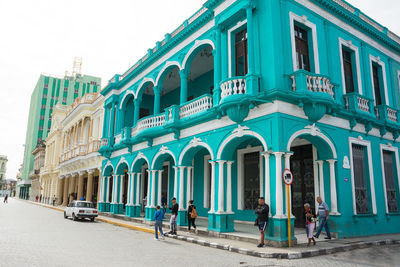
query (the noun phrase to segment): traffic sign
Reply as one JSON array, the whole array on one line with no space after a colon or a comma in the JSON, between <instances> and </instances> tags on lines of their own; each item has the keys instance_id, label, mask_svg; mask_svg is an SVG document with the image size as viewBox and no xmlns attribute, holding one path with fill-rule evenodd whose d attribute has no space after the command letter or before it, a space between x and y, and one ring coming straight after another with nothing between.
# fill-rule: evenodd
<instances>
[{"instance_id":1,"label":"traffic sign","mask_svg":"<svg viewBox=\"0 0 400 267\"><path fill-rule=\"evenodd\" d=\"M283 172L283 179L285 184L287 185L291 185L293 181L293 175L289 169L285 169Z\"/></svg>"}]
</instances>

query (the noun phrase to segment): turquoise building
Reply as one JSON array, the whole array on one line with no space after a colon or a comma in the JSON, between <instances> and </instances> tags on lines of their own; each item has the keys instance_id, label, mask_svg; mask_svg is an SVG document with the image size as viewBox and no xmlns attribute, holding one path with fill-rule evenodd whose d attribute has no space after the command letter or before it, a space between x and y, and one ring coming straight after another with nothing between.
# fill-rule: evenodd
<instances>
[{"instance_id":1,"label":"turquoise building","mask_svg":"<svg viewBox=\"0 0 400 267\"><path fill-rule=\"evenodd\" d=\"M103 136L100 152L105 158L102 169L100 211L134 217L144 215L147 220L152 221L156 205L161 204L163 198L177 197L179 205L178 225L187 225L186 209L188 200L194 199L200 217L208 218L208 231L225 232L235 231L235 222L255 220L254 209L258 196L264 196L271 209L267 237L273 243L284 245L288 240L287 219L289 210L295 227L304 227L303 203L309 202L315 208L315 197L320 196L330 207L330 228L338 237L345 237L400 232L399 194L400 74L400 38L355 7L342 0L209 0L197 12L161 41L122 75L116 74L101 92L106 97ZM282 177L283 169L290 169L295 177L287 197ZM287 208L288 196L291 200L291 208Z\"/></svg>"}]
</instances>

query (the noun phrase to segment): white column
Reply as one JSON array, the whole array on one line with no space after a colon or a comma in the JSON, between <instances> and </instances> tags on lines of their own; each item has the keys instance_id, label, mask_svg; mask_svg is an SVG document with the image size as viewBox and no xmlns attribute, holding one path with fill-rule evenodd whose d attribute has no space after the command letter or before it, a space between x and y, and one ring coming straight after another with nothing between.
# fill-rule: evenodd
<instances>
[{"instance_id":1,"label":"white column","mask_svg":"<svg viewBox=\"0 0 400 267\"><path fill-rule=\"evenodd\" d=\"M127 205L131 205L132 204L131 201L131 189L132 177L132 173L128 173L128 183L127 198Z\"/></svg>"},{"instance_id":2,"label":"white column","mask_svg":"<svg viewBox=\"0 0 400 267\"><path fill-rule=\"evenodd\" d=\"M107 185L107 189L105 202L108 203L110 190L109 190L110 188L109 183L110 177L106 177L106 181L105 181Z\"/></svg>"},{"instance_id":3,"label":"white column","mask_svg":"<svg viewBox=\"0 0 400 267\"><path fill-rule=\"evenodd\" d=\"M151 181L152 183L151 176L152 172L149 170L147 170L148 174L147 190L146 203L146 207L150 207L151 206L150 203L150 187ZM145 177L144 178L145 180Z\"/></svg>"},{"instance_id":4,"label":"white column","mask_svg":"<svg viewBox=\"0 0 400 267\"><path fill-rule=\"evenodd\" d=\"M184 210L184 182L185 170L185 166L179 166L179 176L180 174L179 183L179 210Z\"/></svg>"},{"instance_id":5,"label":"white column","mask_svg":"<svg viewBox=\"0 0 400 267\"><path fill-rule=\"evenodd\" d=\"M103 188L104 184L104 177L101 176L101 173L99 179L100 180L99 184L100 188L99 201L99 203L102 203L104 198L103 199L104 186Z\"/></svg>"},{"instance_id":6,"label":"white column","mask_svg":"<svg viewBox=\"0 0 400 267\"><path fill-rule=\"evenodd\" d=\"M208 208L210 207L209 198L210 193L209 182L210 181L209 166L208 160L204 160L203 173L204 171L204 178L203 183L204 181L203 188L203 207L207 209Z\"/></svg>"},{"instance_id":7,"label":"white column","mask_svg":"<svg viewBox=\"0 0 400 267\"><path fill-rule=\"evenodd\" d=\"M285 152L274 152L276 164L276 212L274 217L281 218L283 217L283 194L282 189L283 191L282 182L283 178L282 177L282 156Z\"/></svg>"},{"instance_id":8,"label":"white column","mask_svg":"<svg viewBox=\"0 0 400 267\"><path fill-rule=\"evenodd\" d=\"M339 214L337 206L337 192L336 187L335 168L335 162L338 160L332 159L326 161L329 163L330 171L330 189L331 201L330 214L336 215L340 215Z\"/></svg>"},{"instance_id":9,"label":"white column","mask_svg":"<svg viewBox=\"0 0 400 267\"><path fill-rule=\"evenodd\" d=\"M131 173L130 176L130 185L129 190L130 188L130 194L129 201L130 205L134 205L135 186L137 178L137 173Z\"/></svg>"},{"instance_id":10,"label":"white column","mask_svg":"<svg viewBox=\"0 0 400 267\"><path fill-rule=\"evenodd\" d=\"M289 153L285 153L284 158L285 156L285 169L289 169L290 171L290 158L293 154L293 152L287 152ZM293 214L292 213L292 199L291 188L291 184L289 187L289 193L290 205L289 210L290 208L290 214L291 218L295 218ZM285 207L287 207L287 197L285 197ZM285 217L286 216L288 216L288 213L286 209ZM282 178L283 180L283 177ZM286 190L285 191L286 193Z\"/></svg>"},{"instance_id":11,"label":"white column","mask_svg":"<svg viewBox=\"0 0 400 267\"><path fill-rule=\"evenodd\" d=\"M187 172L186 181L187 190L186 191L186 201L185 205L186 209L188 207L188 203L187 203L190 199L191 201L191 171L192 167L191 166L187 166L189 167L186 167Z\"/></svg>"},{"instance_id":12,"label":"white column","mask_svg":"<svg viewBox=\"0 0 400 267\"><path fill-rule=\"evenodd\" d=\"M117 192L118 192L117 188L119 175L113 175L113 191L112 202L113 204L117 204L118 203Z\"/></svg>"},{"instance_id":13,"label":"white column","mask_svg":"<svg viewBox=\"0 0 400 267\"><path fill-rule=\"evenodd\" d=\"M120 175L120 189L119 200L119 204L123 204L123 197L124 185L123 187L124 183L125 175Z\"/></svg>"},{"instance_id":14,"label":"white column","mask_svg":"<svg viewBox=\"0 0 400 267\"><path fill-rule=\"evenodd\" d=\"M156 174L157 170L151 170L151 185L152 183L151 192L151 205L150 207L154 208L155 206L155 201L156 197L155 194L155 190Z\"/></svg>"},{"instance_id":15,"label":"white column","mask_svg":"<svg viewBox=\"0 0 400 267\"><path fill-rule=\"evenodd\" d=\"M271 152L267 151L266 151L262 153L264 157L264 164L265 168L264 173L264 187L265 185L264 194L265 202L269 207L270 213L271 215L271 208L270 189L270 178L269 161Z\"/></svg>"},{"instance_id":16,"label":"white column","mask_svg":"<svg viewBox=\"0 0 400 267\"><path fill-rule=\"evenodd\" d=\"M162 170L158 170L157 173L158 171L158 194L157 205L161 206L162 186Z\"/></svg>"},{"instance_id":17,"label":"white column","mask_svg":"<svg viewBox=\"0 0 400 267\"><path fill-rule=\"evenodd\" d=\"M316 199L316 197L320 195L319 191L319 187L318 170L318 164L316 163L317 159L317 151L315 147L313 146L312 145L313 155L313 165L314 183L314 199L315 197L314 204L316 208L317 208L319 204L318 203Z\"/></svg>"},{"instance_id":18,"label":"white column","mask_svg":"<svg viewBox=\"0 0 400 267\"><path fill-rule=\"evenodd\" d=\"M178 168L177 166L173 166L174 172L174 186L173 197L177 198L177 188L178 184L177 186L178 180Z\"/></svg>"},{"instance_id":19,"label":"white column","mask_svg":"<svg viewBox=\"0 0 400 267\"><path fill-rule=\"evenodd\" d=\"M319 172L319 184L320 188L319 188L321 200L325 201L324 188L324 184L323 167L323 160L317 160L316 163L317 161Z\"/></svg>"},{"instance_id":20,"label":"white column","mask_svg":"<svg viewBox=\"0 0 400 267\"><path fill-rule=\"evenodd\" d=\"M232 179L231 170L232 164L235 162L231 161L227 161L227 211L228 213L232 213Z\"/></svg>"},{"instance_id":21,"label":"white column","mask_svg":"<svg viewBox=\"0 0 400 267\"><path fill-rule=\"evenodd\" d=\"M214 161L210 161L211 167L211 190L210 205L210 209L209 213L215 213L215 163Z\"/></svg>"},{"instance_id":22,"label":"white column","mask_svg":"<svg viewBox=\"0 0 400 267\"><path fill-rule=\"evenodd\" d=\"M219 171L219 175L218 179L219 183L218 199L218 209L217 213L224 213L225 196L224 195L224 165L226 161L224 160L218 160L217 163L218 163Z\"/></svg>"},{"instance_id":23,"label":"white column","mask_svg":"<svg viewBox=\"0 0 400 267\"><path fill-rule=\"evenodd\" d=\"M136 187L136 198L135 205L139 205L140 203L140 198L139 200L140 192L140 185L141 177L141 173L137 173L137 177L135 185Z\"/></svg>"}]
</instances>

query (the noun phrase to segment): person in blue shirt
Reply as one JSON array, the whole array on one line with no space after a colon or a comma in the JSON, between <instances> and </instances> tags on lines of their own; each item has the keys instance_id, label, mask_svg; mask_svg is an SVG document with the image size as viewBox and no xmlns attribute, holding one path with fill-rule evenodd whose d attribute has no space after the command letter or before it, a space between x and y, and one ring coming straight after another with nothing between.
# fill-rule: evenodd
<instances>
[{"instance_id":1,"label":"person in blue shirt","mask_svg":"<svg viewBox=\"0 0 400 267\"><path fill-rule=\"evenodd\" d=\"M318 210L317 214L319 217L320 224L317 232L316 235L314 235L315 238L319 238L319 236L323 228L325 228L327 235L328 236L324 238L327 239L331 239L331 236L328 224L329 214L329 209L327 204L323 201L322 201L321 197L318 196L317 198L318 206Z\"/></svg>"},{"instance_id":2,"label":"person in blue shirt","mask_svg":"<svg viewBox=\"0 0 400 267\"><path fill-rule=\"evenodd\" d=\"M163 239L165 238L164 235L162 228L162 222L164 217L164 213L161 209L159 205L156 207L156 211L154 215L155 227L155 240L159 240L158 237L158 231L160 231L161 237Z\"/></svg>"}]
</instances>

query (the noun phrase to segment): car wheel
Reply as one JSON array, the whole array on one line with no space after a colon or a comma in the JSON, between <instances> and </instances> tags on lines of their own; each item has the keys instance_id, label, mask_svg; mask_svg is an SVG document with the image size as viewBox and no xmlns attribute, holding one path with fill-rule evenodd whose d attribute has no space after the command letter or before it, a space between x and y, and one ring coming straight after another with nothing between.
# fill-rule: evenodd
<instances>
[{"instance_id":1,"label":"car wheel","mask_svg":"<svg viewBox=\"0 0 400 267\"><path fill-rule=\"evenodd\" d=\"M95 220L94 216L93 218L90 218L90 219L93 223Z\"/></svg>"},{"instance_id":2,"label":"car wheel","mask_svg":"<svg viewBox=\"0 0 400 267\"><path fill-rule=\"evenodd\" d=\"M65 210L64 213L64 218L67 219L67 216Z\"/></svg>"},{"instance_id":3,"label":"car wheel","mask_svg":"<svg viewBox=\"0 0 400 267\"><path fill-rule=\"evenodd\" d=\"M74 213L72 215L73 221L77 221L77 218Z\"/></svg>"}]
</instances>

